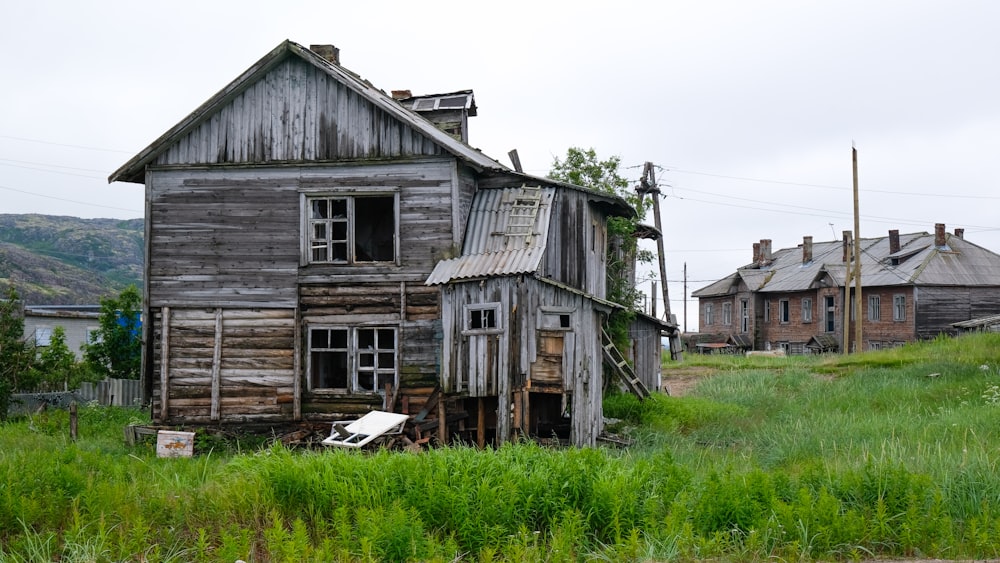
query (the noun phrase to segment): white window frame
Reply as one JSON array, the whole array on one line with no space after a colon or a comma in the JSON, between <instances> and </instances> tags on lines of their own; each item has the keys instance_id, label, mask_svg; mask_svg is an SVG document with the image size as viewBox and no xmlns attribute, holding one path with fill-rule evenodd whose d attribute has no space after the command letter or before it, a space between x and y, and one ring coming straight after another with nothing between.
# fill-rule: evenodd
<instances>
[{"instance_id":1,"label":"white window frame","mask_svg":"<svg viewBox=\"0 0 1000 563\"><path fill-rule=\"evenodd\" d=\"M813 320L813 311L812 298L802 298L801 303L801 314L803 323L811 323Z\"/></svg>"},{"instance_id":2,"label":"white window frame","mask_svg":"<svg viewBox=\"0 0 1000 563\"><path fill-rule=\"evenodd\" d=\"M330 325L309 325L307 329L307 383L310 392L334 394L384 394L384 384L388 378L395 389L399 383L399 327L390 325L356 326ZM346 387L319 387L314 380L314 353L346 353ZM330 346L323 348L314 347L313 340L315 331L346 332L345 346ZM374 348L360 346L362 333L372 332L372 340L376 343ZM384 338L384 331L391 331L393 344L391 348L383 347L380 340ZM373 389L363 388L362 378L363 374L371 374Z\"/></svg>"},{"instance_id":3,"label":"white window frame","mask_svg":"<svg viewBox=\"0 0 1000 563\"><path fill-rule=\"evenodd\" d=\"M722 324L726 326L732 326L732 303L726 302L722 304Z\"/></svg>"},{"instance_id":4,"label":"white window frame","mask_svg":"<svg viewBox=\"0 0 1000 563\"><path fill-rule=\"evenodd\" d=\"M34 331L34 341L36 346L43 347L50 346L53 333L53 327L47 326L37 326Z\"/></svg>"},{"instance_id":5,"label":"white window frame","mask_svg":"<svg viewBox=\"0 0 1000 563\"><path fill-rule=\"evenodd\" d=\"M706 326L714 324L714 303L707 303L705 306L705 322Z\"/></svg>"},{"instance_id":6,"label":"white window frame","mask_svg":"<svg viewBox=\"0 0 1000 563\"><path fill-rule=\"evenodd\" d=\"M868 320L874 322L879 322L881 317L880 306L880 295L868 295Z\"/></svg>"},{"instance_id":7,"label":"white window frame","mask_svg":"<svg viewBox=\"0 0 1000 563\"><path fill-rule=\"evenodd\" d=\"M778 319L780 324L790 324L790 303L789 299L780 299L778 303L779 303L779 312Z\"/></svg>"},{"instance_id":8,"label":"white window frame","mask_svg":"<svg viewBox=\"0 0 1000 563\"><path fill-rule=\"evenodd\" d=\"M765 323L770 323L771 319L771 300L764 300L763 305L764 310L763 315Z\"/></svg>"},{"instance_id":9,"label":"white window frame","mask_svg":"<svg viewBox=\"0 0 1000 563\"><path fill-rule=\"evenodd\" d=\"M367 187L363 190L346 189L335 191L311 191L301 193L300 209L301 221L301 252L300 261L302 265L327 265L344 266L400 264L400 200L398 187ZM357 257L357 222L355 218L357 200L378 197L393 197L393 257L388 260L362 260ZM313 203L321 200L329 202L344 200L346 209L344 218L335 217L312 218ZM334 259L334 244L344 244L345 259ZM344 223L344 233L341 238L334 238L334 223ZM314 259L314 251L325 250L326 259ZM317 227L323 227L323 236L317 236Z\"/></svg>"},{"instance_id":10,"label":"white window frame","mask_svg":"<svg viewBox=\"0 0 1000 563\"><path fill-rule=\"evenodd\" d=\"M501 303L497 302L487 302L489 303L468 304L463 307L463 324L462 328L463 334L494 334L503 332L503 321L500 312Z\"/></svg>"},{"instance_id":11,"label":"white window frame","mask_svg":"<svg viewBox=\"0 0 1000 563\"><path fill-rule=\"evenodd\" d=\"M740 307L741 333L748 333L750 326L750 307L748 299L740 299Z\"/></svg>"},{"instance_id":12,"label":"white window frame","mask_svg":"<svg viewBox=\"0 0 1000 563\"><path fill-rule=\"evenodd\" d=\"M893 320L898 322L906 320L906 296L903 294L898 294L893 296Z\"/></svg>"}]
</instances>

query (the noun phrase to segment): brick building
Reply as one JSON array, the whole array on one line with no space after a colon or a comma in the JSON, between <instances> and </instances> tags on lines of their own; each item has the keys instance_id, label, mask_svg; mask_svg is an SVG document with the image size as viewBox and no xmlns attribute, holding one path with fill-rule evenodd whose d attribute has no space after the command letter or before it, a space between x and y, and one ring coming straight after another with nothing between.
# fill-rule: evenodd
<instances>
[{"instance_id":1,"label":"brick building","mask_svg":"<svg viewBox=\"0 0 1000 563\"><path fill-rule=\"evenodd\" d=\"M845 302L850 315L848 326L849 347L853 350L874 350L956 331L951 324L1000 312L1000 255L965 240L963 228L947 234L944 224L936 224L934 233L901 234L891 229L886 237L861 239L861 297L862 343L855 343L853 282L848 279L848 265L854 249L850 231L845 231L843 240L816 243L807 235L799 246L772 251L770 239L753 244L753 261L736 272L692 293L698 299L700 333L751 343L754 350L783 349L792 354L840 350L844 346ZM845 294L845 281L851 290Z\"/></svg>"}]
</instances>

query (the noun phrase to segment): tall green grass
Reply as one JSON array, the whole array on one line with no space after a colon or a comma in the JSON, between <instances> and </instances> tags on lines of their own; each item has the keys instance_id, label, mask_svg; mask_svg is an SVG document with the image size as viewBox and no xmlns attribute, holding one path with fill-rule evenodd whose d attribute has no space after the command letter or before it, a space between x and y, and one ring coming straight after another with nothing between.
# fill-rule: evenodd
<instances>
[{"instance_id":1,"label":"tall green grass","mask_svg":"<svg viewBox=\"0 0 1000 563\"><path fill-rule=\"evenodd\" d=\"M191 459L158 459L150 444L127 448L120 429L139 415L133 411L94 407L81 409L80 440L68 440L66 414L56 411L0 425L0 563L19 561L583 561L857 559L882 557L995 558L1000 544L1000 485L996 477L1000 448L1000 405L989 389L1000 384L1000 340L996 334L912 346L889 367L878 353L838 358L769 358L767 367L735 358L686 397L657 396L642 402L624 394L607 398L606 414L621 420L614 430L631 436L635 445L626 449L548 449L530 442L511 443L490 451L450 446L424 452L292 451L276 445L248 451L202 449Z\"/></svg>"}]
</instances>

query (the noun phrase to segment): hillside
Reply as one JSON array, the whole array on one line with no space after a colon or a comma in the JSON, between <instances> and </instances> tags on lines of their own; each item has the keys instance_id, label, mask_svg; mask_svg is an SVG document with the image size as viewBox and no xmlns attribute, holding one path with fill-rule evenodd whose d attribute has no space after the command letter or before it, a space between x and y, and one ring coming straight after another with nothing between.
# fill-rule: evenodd
<instances>
[{"instance_id":1,"label":"hillside","mask_svg":"<svg viewBox=\"0 0 1000 563\"><path fill-rule=\"evenodd\" d=\"M143 219L91 219L33 214L0 214L0 290L12 283L25 303L36 305L95 304L103 297L111 296L130 284L141 287L143 260Z\"/></svg>"}]
</instances>

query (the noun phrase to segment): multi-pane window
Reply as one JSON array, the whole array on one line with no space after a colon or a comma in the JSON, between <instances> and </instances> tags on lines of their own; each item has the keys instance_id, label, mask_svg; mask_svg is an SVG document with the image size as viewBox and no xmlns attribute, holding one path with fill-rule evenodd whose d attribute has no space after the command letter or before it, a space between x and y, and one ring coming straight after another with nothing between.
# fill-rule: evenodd
<instances>
[{"instance_id":1,"label":"multi-pane window","mask_svg":"<svg viewBox=\"0 0 1000 563\"><path fill-rule=\"evenodd\" d=\"M749 330L749 320L750 316L749 311L749 300L743 298L740 302L740 309L741 331L743 333L747 333Z\"/></svg>"},{"instance_id":2,"label":"multi-pane window","mask_svg":"<svg viewBox=\"0 0 1000 563\"><path fill-rule=\"evenodd\" d=\"M309 197L307 201L308 225L308 263L348 264L378 262L393 262L396 258L396 196L391 195L365 195L318 197Z\"/></svg>"},{"instance_id":3,"label":"multi-pane window","mask_svg":"<svg viewBox=\"0 0 1000 563\"><path fill-rule=\"evenodd\" d=\"M728 326L732 324L732 303L722 303L722 324Z\"/></svg>"},{"instance_id":4,"label":"multi-pane window","mask_svg":"<svg viewBox=\"0 0 1000 563\"><path fill-rule=\"evenodd\" d=\"M788 299L780 299L779 302L779 323L786 324L790 322L790 305Z\"/></svg>"},{"instance_id":5,"label":"multi-pane window","mask_svg":"<svg viewBox=\"0 0 1000 563\"><path fill-rule=\"evenodd\" d=\"M396 329L391 327L355 327L351 328L312 328L309 332L309 349L310 355L309 374L310 390L326 389L357 393L370 393L383 391L386 384L397 385Z\"/></svg>"},{"instance_id":6,"label":"multi-pane window","mask_svg":"<svg viewBox=\"0 0 1000 563\"><path fill-rule=\"evenodd\" d=\"M905 295L895 295L893 298L893 321L905 321L906 317L906 302Z\"/></svg>"},{"instance_id":7,"label":"multi-pane window","mask_svg":"<svg viewBox=\"0 0 1000 563\"><path fill-rule=\"evenodd\" d=\"M34 333L35 346L50 346L53 331L52 327L36 327Z\"/></svg>"},{"instance_id":8,"label":"multi-pane window","mask_svg":"<svg viewBox=\"0 0 1000 563\"><path fill-rule=\"evenodd\" d=\"M705 325L712 325L714 322L714 308L713 304L709 303L705 305Z\"/></svg>"},{"instance_id":9,"label":"multi-pane window","mask_svg":"<svg viewBox=\"0 0 1000 563\"><path fill-rule=\"evenodd\" d=\"M770 300L765 300L763 303L764 312L763 313L763 319L765 323L769 323L771 319L770 320L771 314L771 304Z\"/></svg>"},{"instance_id":10,"label":"multi-pane window","mask_svg":"<svg viewBox=\"0 0 1000 563\"><path fill-rule=\"evenodd\" d=\"M808 323L812 322L813 318L812 298L803 298L801 302L801 308L802 320L804 323Z\"/></svg>"},{"instance_id":11,"label":"multi-pane window","mask_svg":"<svg viewBox=\"0 0 1000 563\"><path fill-rule=\"evenodd\" d=\"M871 295L868 299L868 321L880 321L880 296L876 295Z\"/></svg>"}]
</instances>

